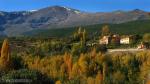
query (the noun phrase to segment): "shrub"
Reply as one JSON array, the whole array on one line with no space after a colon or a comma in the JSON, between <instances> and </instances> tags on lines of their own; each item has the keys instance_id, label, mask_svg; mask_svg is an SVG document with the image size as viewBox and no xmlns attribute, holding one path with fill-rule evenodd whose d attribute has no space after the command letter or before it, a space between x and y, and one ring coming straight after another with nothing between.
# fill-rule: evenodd
<instances>
[{"instance_id":1,"label":"shrub","mask_svg":"<svg viewBox=\"0 0 150 84\"><path fill-rule=\"evenodd\" d=\"M36 71L33 71L25 69L19 69L21 70L12 71L5 75L3 75L1 80L4 82L9 82L14 83L15 82L19 82L24 83L22 82L27 83L32 83L36 84L39 83L37 84L46 83L54 83L52 80L47 77Z\"/></svg>"}]
</instances>

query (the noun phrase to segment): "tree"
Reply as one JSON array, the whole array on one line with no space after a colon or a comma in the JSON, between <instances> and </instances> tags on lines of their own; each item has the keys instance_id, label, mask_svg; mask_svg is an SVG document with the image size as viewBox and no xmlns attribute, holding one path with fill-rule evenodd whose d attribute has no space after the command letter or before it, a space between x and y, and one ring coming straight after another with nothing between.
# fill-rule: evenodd
<instances>
[{"instance_id":1,"label":"tree","mask_svg":"<svg viewBox=\"0 0 150 84\"><path fill-rule=\"evenodd\" d=\"M81 54L79 59L78 62L78 63L80 67L81 73L87 75L89 70L88 65L88 57L86 55L82 54Z\"/></svg>"},{"instance_id":2,"label":"tree","mask_svg":"<svg viewBox=\"0 0 150 84\"><path fill-rule=\"evenodd\" d=\"M20 82L20 84L45 84L43 83L48 84L54 84L54 82L51 78L46 76L47 75L44 75L41 73L37 71L24 69L20 69L20 70L11 71L4 75L2 75L1 79L2 77L3 81L4 83L6 81L7 83L9 79L10 81L9 82L13 79L28 79L26 80L22 80L22 82L26 82L25 83L21 83L21 81ZM15 81L12 83L9 84L13 84L14 83L15 84ZM19 84L19 82L17 83L18 84Z\"/></svg>"},{"instance_id":3,"label":"tree","mask_svg":"<svg viewBox=\"0 0 150 84\"><path fill-rule=\"evenodd\" d=\"M62 84L61 81L60 82L59 80L54 83L56 84Z\"/></svg>"},{"instance_id":4,"label":"tree","mask_svg":"<svg viewBox=\"0 0 150 84\"><path fill-rule=\"evenodd\" d=\"M87 84L95 84L95 82L94 78L90 77L88 77L87 80Z\"/></svg>"},{"instance_id":5,"label":"tree","mask_svg":"<svg viewBox=\"0 0 150 84\"><path fill-rule=\"evenodd\" d=\"M110 33L109 27L110 26L107 25L103 26L101 32L101 36L109 35Z\"/></svg>"},{"instance_id":6,"label":"tree","mask_svg":"<svg viewBox=\"0 0 150 84\"><path fill-rule=\"evenodd\" d=\"M80 26L78 29L78 34L81 34L82 31Z\"/></svg>"},{"instance_id":7,"label":"tree","mask_svg":"<svg viewBox=\"0 0 150 84\"><path fill-rule=\"evenodd\" d=\"M63 56L64 62L67 66L67 72L69 75L69 80L71 78L70 75L71 77L72 64L72 56L70 54L66 53L65 52L64 58Z\"/></svg>"},{"instance_id":8,"label":"tree","mask_svg":"<svg viewBox=\"0 0 150 84\"><path fill-rule=\"evenodd\" d=\"M11 67L11 63L10 56L9 44L8 39L5 39L3 43L1 52L0 63L0 70L4 71L8 71Z\"/></svg>"},{"instance_id":9,"label":"tree","mask_svg":"<svg viewBox=\"0 0 150 84\"><path fill-rule=\"evenodd\" d=\"M116 84L123 84L123 83L125 79L125 75L119 71L118 71L114 73L113 74L113 82Z\"/></svg>"},{"instance_id":10,"label":"tree","mask_svg":"<svg viewBox=\"0 0 150 84\"><path fill-rule=\"evenodd\" d=\"M82 31L80 26L76 32L75 32L73 36L75 41L80 41L82 36Z\"/></svg>"},{"instance_id":11,"label":"tree","mask_svg":"<svg viewBox=\"0 0 150 84\"><path fill-rule=\"evenodd\" d=\"M80 46L81 48L80 44L75 44L75 42L72 46L71 50L71 54L74 55L78 55L82 52L80 52L81 50Z\"/></svg>"},{"instance_id":12,"label":"tree","mask_svg":"<svg viewBox=\"0 0 150 84\"><path fill-rule=\"evenodd\" d=\"M103 63L103 74L102 72L103 76L103 80L104 82L107 75L107 73L108 69L107 71L108 68L106 63Z\"/></svg>"},{"instance_id":13,"label":"tree","mask_svg":"<svg viewBox=\"0 0 150 84\"><path fill-rule=\"evenodd\" d=\"M87 47L83 45L80 43L74 43L72 46L71 51L72 55L76 55L77 56L81 54L79 53L85 53L87 51Z\"/></svg>"},{"instance_id":14,"label":"tree","mask_svg":"<svg viewBox=\"0 0 150 84\"><path fill-rule=\"evenodd\" d=\"M141 80L144 80L148 82L149 80L149 74L150 70L149 72L150 68L150 60L149 62L150 58L146 58L148 59L144 62L143 63L141 67L140 68L140 72L141 72L139 77L140 77Z\"/></svg>"},{"instance_id":15,"label":"tree","mask_svg":"<svg viewBox=\"0 0 150 84\"><path fill-rule=\"evenodd\" d=\"M99 71L96 76L95 83L96 84L103 84L103 76L100 71Z\"/></svg>"},{"instance_id":16,"label":"tree","mask_svg":"<svg viewBox=\"0 0 150 84\"><path fill-rule=\"evenodd\" d=\"M83 35L83 39L84 45L86 41L86 37L87 33L85 29L84 28Z\"/></svg>"},{"instance_id":17,"label":"tree","mask_svg":"<svg viewBox=\"0 0 150 84\"><path fill-rule=\"evenodd\" d=\"M80 75L81 70L80 69L80 64L79 66L78 62L77 62L73 64L71 75L71 78L78 78Z\"/></svg>"},{"instance_id":18,"label":"tree","mask_svg":"<svg viewBox=\"0 0 150 84\"><path fill-rule=\"evenodd\" d=\"M60 79L63 80L66 78L66 73L67 75L66 70L67 66L64 62L60 67Z\"/></svg>"},{"instance_id":19,"label":"tree","mask_svg":"<svg viewBox=\"0 0 150 84\"><path fill-rule=\"evenodd\" d=\"M150 42L150 33L146 33L145 35L144 33L143 40L145 42Z\"/></svg>"}]
</instances>

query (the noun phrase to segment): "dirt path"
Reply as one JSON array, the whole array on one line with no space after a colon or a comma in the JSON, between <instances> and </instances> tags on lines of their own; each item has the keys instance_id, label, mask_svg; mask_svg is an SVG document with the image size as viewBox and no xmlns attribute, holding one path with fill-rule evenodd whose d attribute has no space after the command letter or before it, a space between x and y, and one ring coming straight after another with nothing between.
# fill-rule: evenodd
<instances>
[{"instance_id":1,"label":"dirt path","mask_svg":"<svg viewBox=\"0 0 150 84\"><path fill-rule=\"evenodd\" d=\"M114 52L133 52L144 51L146 49L141 49L132 48L128 49L108 49L108 52L111 52L109 53Z\"/></svg>"}]
</instances>

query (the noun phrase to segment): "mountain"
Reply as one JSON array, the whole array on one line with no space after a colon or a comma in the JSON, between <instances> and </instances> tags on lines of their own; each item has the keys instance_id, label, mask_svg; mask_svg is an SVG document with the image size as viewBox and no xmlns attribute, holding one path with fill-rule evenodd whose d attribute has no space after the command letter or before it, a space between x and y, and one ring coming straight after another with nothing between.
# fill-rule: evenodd
<instances>
[{"instance_id":1,"label":"mountain","mask_svg":"<svg viewBox=\"0 0 150 84\"><path fill-rule=\"evenodd\" d=\"M149 25L150 21L150 20L139 20L137 21L133 21L117 24L106 24L110 27L111 33L122 35L142 35L146 33L149 33L150 31L150 23ZM24 33L24 35L34 37L40 37L38 36L43 37L66 37L71 36L74 32L78 30L78 28L76 27L70 27L68 28L63 28L57 29L59 28L53 29L40 29L31 31ZM94 35L95 36L99 36L100 31L105 24L97 24L95 25L90 25L82 26L82 28L86 29L87 32L89 36L90 37Z\"/></svg>"},{"instance_id":2,"label":"mountain","mask_svg":"<svg viewBox=\"0 0 150 84\"><path fill-rule=\"evenodd\" d=\"M108 13L101 12L93 13L85 12L70 8L66 7L56 6L52 6L54 7L49 7L38 10L25 11L13 12L8 12L0 11L0 35L15 36L17 36L30 31L41 29L54 29L58 28L71 27L85 25L91 25L105 23L117 24L131 21L140 20L146 20L150 19L150 13L137 9L136 9L132 11L122 11L120 10L112 12L106 12Z\"/></svg>"}]
</instances>

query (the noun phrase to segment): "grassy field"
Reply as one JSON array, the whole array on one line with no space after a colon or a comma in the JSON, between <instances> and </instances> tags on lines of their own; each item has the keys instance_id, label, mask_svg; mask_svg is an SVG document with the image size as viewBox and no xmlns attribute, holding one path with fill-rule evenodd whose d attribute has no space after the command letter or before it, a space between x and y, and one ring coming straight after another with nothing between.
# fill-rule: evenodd
<instances>
[{"instance_id":1,"label":"grassy field","mask_svg":"<svg viewBox=\"0 0 150 84\"><path fill-rule=\"evenodd\" d=\"M125 23L117 24L108 24L112 33L121 34L139 34L150 33L150 20L146 20L142 21L134 21ZM78 30L76 29L80 27L69 27L71 28L52 29L41 29L28 32L25 33L25 35L34 36L51 37L62 37L69 36L76 30ZM93 34L99 34L103 25L107 25L105 24L99 24L95 25L91 25L85 26L80 26L83 28L85 28L90 35Z\"/></svg>"}]
</instances>

